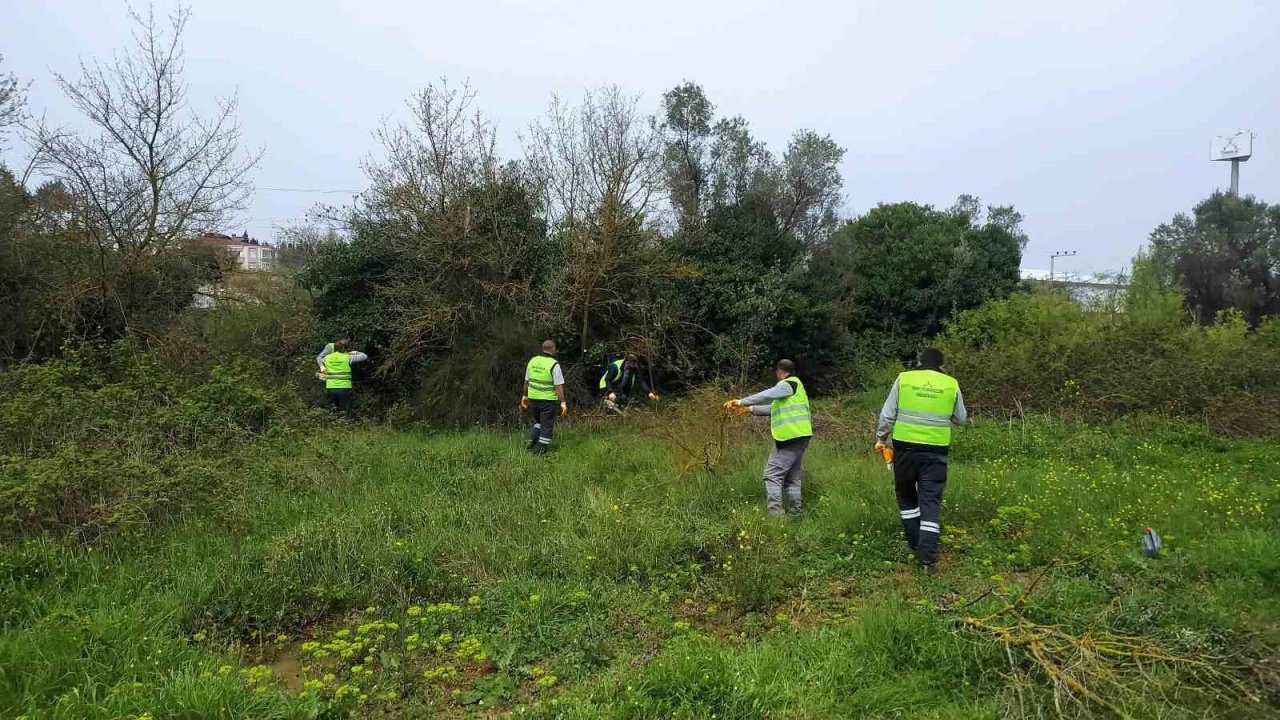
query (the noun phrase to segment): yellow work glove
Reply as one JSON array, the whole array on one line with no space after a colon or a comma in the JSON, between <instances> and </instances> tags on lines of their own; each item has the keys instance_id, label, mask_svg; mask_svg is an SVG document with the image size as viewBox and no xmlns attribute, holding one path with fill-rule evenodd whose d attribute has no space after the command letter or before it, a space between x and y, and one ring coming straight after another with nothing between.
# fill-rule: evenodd
<instances>
[{"instance_id":1,"label":"yellow work glove","mask_svg":"<svg viewBox=\"0 0 1280 720\"><path fill-rule=\"evenodd\" d=\"M878 452L882 450L886 447L885 443L878 440L875 444L874 449Z\"/></svg>"},{"instance_id":2,"label":"yellow work glove","mask_svg":"<svg viewBox=\"0 0 1280 720\"><path fill-rule=\"evenodd\" d=\"M732 409L736 408L741 407L740 401L736 399L731 400L727 400L722 406L727 409Z\"/></svg>"},{"instance_id":3,"label":"yellow work glove","mask_svg":"<svg viewBox=\"0 0 1280 720\"><path fill-rule=\"evenodd\" d=\"M653 392L648 393L648 398L652 401L656 402L660 400L660 396Z\"/></svg>"},{"instance_id":4,"label":"yellow work glove","mask_svg":"<svg viewBox=\"0 0 1280 720\"><path fill-rule=\"evenodd\" d=\"M745 415L752 413L750 407L746 406L738 405L733 408L733 410L738 416Z\"/></svg>"},{"instance_id":5,"label":"yellow work glove","mask_svg":"<svg viewBox=\"0 0 1280 720\"><path fill-rule=\"evenodd\" d=\"M616 397L616 393L614 393L610 392L607 396L608 400L612 402L616 402L617 398Z\"/></svg>"},{"instance_id":6,"label":"yellow work glove","mask_svg":"<svg viewBox=\"0 0 1280 720\"><path fill-rule=\"evenodd\" d=\"M529 409L530 405L529 399L526 397L522 397L519 404L520 408L525 410Z\"/></svg>"},{"instance_id":7,"label":"yellow work glove","mask_svg":"<svg viewBox=\"0 0 1280 720\"><path fill-rule=\"evenodd\" d=\"M566 402L560 402L560 416L565 418L568 414L568 406Z\"/></svg>"}]
</instances>

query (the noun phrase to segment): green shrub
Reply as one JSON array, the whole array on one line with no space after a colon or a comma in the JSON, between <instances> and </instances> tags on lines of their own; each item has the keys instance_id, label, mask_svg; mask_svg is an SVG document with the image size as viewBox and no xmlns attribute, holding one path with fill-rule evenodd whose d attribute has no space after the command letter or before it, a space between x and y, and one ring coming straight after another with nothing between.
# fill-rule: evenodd
<instances>
[{"instance_id":1,"label":"green shrub","mask_svg":"<svg viewBox=\"0 0 1280 720\"><path fill-rule=\"evenodd\" d=\"M231 475L237 450L267 431L282 427L302 409L295 397L272 387L268 372L243 359L186 378L158 363L154 356L127 342L103 349L72 348L60 360L14 367L0 377L0 534L42 529L95 532L153 522L217 492Z\"/></svg>"},{"instance_id":2,"label":"green shrub","mask_svg":"<svg viewBox=\"0 0 1280 720\"><path fill-rule=\"evenodd\" d=\"M957 315L938 340L948 359L948 370L961 380L968 404L983 414L1011 416L1033 411L1068 412L1088 418L1109 419L1139 413L1195 418L1219 433L1264 437L1280 430L1280 377L1273 370L1277 323L1270 322L1253 332L1235 310L1222 313L1215 324L1203 327L1168 313L1089 313L1057 292L1018 294Z\"/></svg>"}]
</instances>

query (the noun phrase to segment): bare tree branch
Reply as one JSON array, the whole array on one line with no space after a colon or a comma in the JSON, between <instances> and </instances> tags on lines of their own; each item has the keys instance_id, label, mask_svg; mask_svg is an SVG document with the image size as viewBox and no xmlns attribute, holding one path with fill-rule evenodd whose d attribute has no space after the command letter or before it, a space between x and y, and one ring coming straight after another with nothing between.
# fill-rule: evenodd
<instances>
[{"instance_id":1,"label":"bare tree branch","mask_svg":"<svg viewBox=\"0 0 1280 720\"><path fill-rule=\"evenodd\" d=\"M163 25L150 9L145 16L130 11L135 27L132 47L107 63L82 61L78 77L54 75L59 86L80 114L92 124L96 134L82 134L52 127L41 121L29 127L30 143L39 169L62 182L79 201L80 223L105 252L117 252L127 268L141 258L165 251L195 232L221 230L234 213L246 207L252 188L249 176L262 152L246 155L241 148L242 133L235 117L238 103L234 97L218 101L215 113L203 117L189 106L181 38L191 14L189 7L179 7Z\"/></svg>"}]
</instances>

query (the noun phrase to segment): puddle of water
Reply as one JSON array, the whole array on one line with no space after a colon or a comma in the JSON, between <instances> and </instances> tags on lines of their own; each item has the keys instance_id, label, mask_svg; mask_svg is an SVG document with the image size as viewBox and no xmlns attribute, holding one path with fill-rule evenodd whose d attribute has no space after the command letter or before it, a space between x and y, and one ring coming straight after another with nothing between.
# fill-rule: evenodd
<instances>
[{"instance_id":1,"label":"puddle of water","mask_svg":"<svg viewBox=\"0 0 1280 720\"><path fill-rule=\"evenodd\" d=\"M302 690L304 681L300 653L300 643L291 643L279 649L275 656L267 665L276 676L280 677L288 691L296 694Z\"/></svg>"}]
</instances>

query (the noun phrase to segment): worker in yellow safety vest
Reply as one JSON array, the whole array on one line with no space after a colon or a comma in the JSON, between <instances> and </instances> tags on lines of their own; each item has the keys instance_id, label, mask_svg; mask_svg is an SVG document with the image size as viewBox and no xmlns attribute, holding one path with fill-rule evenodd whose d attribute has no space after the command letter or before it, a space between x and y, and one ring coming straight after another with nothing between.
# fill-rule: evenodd
<instances>
[{"instance_id":1,"label":"worker in yellow safety vest","mask_svg":"<svg viewBox=\"0 0 1280 720\"><path fill-rule=\"evenodd\" d=\"M520 402L521 408L530 411L534 417L527 449L536 453L544 453L550 450L558 406L560 417L568 415L568 407L565 400L563 371L555 357L557 350L555 341L548 339L542 343L542 352L527 362L523 396Z\"/></svg>"},{"instance_id":2,"label":"worker in yellow safety vest","mask_svg":"<svg viewBox=\"0 0 1280 720\"><path fill-rule=\"evenodd\" d=\"M802 510L801 474L804 454L813 435L810 405L804 385L795 374L795 363L787 358L778 361L775 369L776 385L758 393L741 399L727 401L724 406L740 414L769 415L774 447L763 469L768 513L777 516L784 513L797 514Z\"/></svg>"},{"instance_id":3,"label":"worker in yellow safety vest","mask_svg":"<svg viewBox=\"0 0 1280 720\"><path fill-rule=\"evenodd\" d=\"M354 408L353 374L352 369L353 364L366 361L368 357L365 353L351 349L349 339L344 337L331 344L321 355L320 360L321 368L320 377L324 379L326 387L326 397L330 408L344 414L350 414Z\"/></svg>"},{"instance_id":4,"label":"worker in yellow safety vest","mask_svg":"<svg viewBox=\"0 0 1280 720\"><path fill-rule=\"evenodd\" d=\"M327 355L334 352L336 344L341 341L346 341L349 345L352 339L350 333L344 332L335 341L327 343L316 357L316 361L320 371L322 372L325 370L324 359Z\"/></svg>"},{"instance_id":5,"label":"worker in yellow safety vest","mask_svg":"<svg viewBox=\"0 0 1280 720\"><path fill-rule=\"evenodd\" d=\"M619 405L628 401L632 395L643 394L651 401L657 402L660 398L649 385L645 377L639 356L635 353L627 353L624 357L613 361L606 367L598 383L598 389L606 409L621 412Z\"/></svg>"},{"instance_id":6,"label":"worker in yellow safety vest","mask_svg":"<svg viewBox=\"0 0 1280 720\"><path fill-rule=\"evenodd\" d=\"M882 408L877 429L877 451L892 443L896 497L907 543L928 574L934 574L938 556L941 505L947 479L948 452L952 437L952 426L967 422L967 412L957 380L942 372L943 353L933 347L920 352L916 369L901 373L895 382Z\"/></svg>"}]
</instances>

